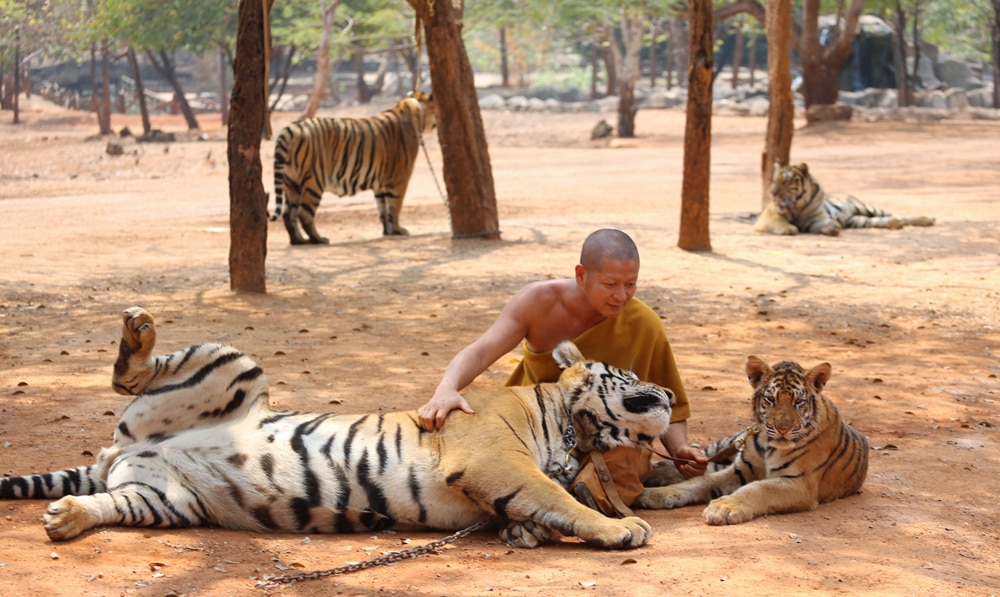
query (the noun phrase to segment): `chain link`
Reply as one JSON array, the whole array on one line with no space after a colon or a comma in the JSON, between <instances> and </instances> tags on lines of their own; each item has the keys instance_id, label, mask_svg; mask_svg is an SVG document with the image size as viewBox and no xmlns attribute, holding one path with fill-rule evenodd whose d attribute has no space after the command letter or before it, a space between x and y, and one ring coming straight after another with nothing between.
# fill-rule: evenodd
<instances>
[{"instance_id":1,"label":"chain link","mask_svg":"<svg viewBox=\"0 0 1000 597\"><path fill-rule=\"evenodd\" d=\"M256 584L256 588L270 589L276 588L282 584L291 584L298 581L315 580L332 576L357 572L374 567L392 564L402 560L432 553L445 546L467 536L472 533L486 528L492 522L488 519L478 522L453 534L433 542L402 551L398 551L364 561L328 569L275 576L271 575L264 575L263 579Z\"/></svg>"}]
</instances>

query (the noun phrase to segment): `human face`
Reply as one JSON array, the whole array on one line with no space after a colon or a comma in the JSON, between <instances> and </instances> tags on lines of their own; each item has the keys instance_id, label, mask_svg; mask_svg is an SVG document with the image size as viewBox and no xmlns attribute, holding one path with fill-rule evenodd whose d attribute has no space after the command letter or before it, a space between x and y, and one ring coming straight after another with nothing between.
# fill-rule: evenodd
<instances>
[{"instance_id":1,"label":"human face","mask_svg":"<svg viewBox=\"0 0 1000 597\"><path fill-rule=\"evenodd\" d=\"M639 264L633 261L605 260L602 267L599 271L587 271L582 266L578 266L577 281L583 288L585 297L592 307L607 318L615 317L621 312L627 302L634 296L637 286Z\"/></svg>"}]
</instances>

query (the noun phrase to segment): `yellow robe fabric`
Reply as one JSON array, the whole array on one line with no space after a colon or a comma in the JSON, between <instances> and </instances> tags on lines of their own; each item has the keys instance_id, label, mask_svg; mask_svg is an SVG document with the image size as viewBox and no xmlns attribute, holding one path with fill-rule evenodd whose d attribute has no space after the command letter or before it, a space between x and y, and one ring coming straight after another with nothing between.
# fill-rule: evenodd
<instances>
[{"instance_id":1,"label":"yellow robe fabric","mask_svg":"<svg viewBox=\"0 0 1000 597\"><path fill-rule=\"evenodd\" d=\"M690 407L662 321L654 311L639 299L633 297L618 316L603 321L585 331L573 340L586 359L604 362L622 369L631 370L642 380L651 382L670 389L675 393L676 403L672 411L671 422L683 421L690 417ZM526 340L523 347L524 356L507 381L506 386L527 386L542 382L554 382L559 378L560 370L553 359L551 351L537 354L528 349Z\"/></svg>"}]
</instances>

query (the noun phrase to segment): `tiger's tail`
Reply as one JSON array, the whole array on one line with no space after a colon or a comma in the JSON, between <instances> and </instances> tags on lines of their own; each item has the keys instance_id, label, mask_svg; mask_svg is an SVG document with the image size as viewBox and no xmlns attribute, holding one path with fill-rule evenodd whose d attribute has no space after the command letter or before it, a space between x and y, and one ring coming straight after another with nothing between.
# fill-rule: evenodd
<instances>
[{"instance_id":1,"label":"tiger's tail","mask_svg":"<svg viewBox=\"0 0 1000 597\"><path fill-rule=\"evenodd\" d=\"M97 465L89 465L61 471L15 477L4 478L0 479L0 499L50 499L63 497L69 495L90 495L107 491L105 480L97 474L98 469Z\"/></svg>"}]
</instances>

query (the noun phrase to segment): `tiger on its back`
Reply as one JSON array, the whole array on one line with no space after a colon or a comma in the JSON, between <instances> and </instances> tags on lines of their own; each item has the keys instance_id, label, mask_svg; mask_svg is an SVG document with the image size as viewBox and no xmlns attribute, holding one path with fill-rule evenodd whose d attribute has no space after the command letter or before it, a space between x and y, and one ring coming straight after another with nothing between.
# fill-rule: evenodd
<instances>
[{"instance_id":1,"label":"tiger on its back","mask_svg":"<svg viewBox=\"0 0 1000 597\"><path fill-rule=\"evenodd\" d=\"M94 466L0 479L0 499L60 499L50 504L42 521L52 541L70 539L97 525L174 528L215 525L233 529L314 533L370 531L392 528L457 530L491 518L502 525L501 539L511 545L531 548L549 539L553 530L603 548L633 548L645 544L653 532L640 518L611 519L577 502L565 488L579 469L579 452L647 444L667 430L673 393L601 362L586 361L572 342L562 342L552 353L563 371L559 381L530 387L482 388L466 394L478 415L454 414L443 430L431 434L420 426L415 410L350 415L271 410L266 376L252 359L230 346L203 343L168 355L153 355L156 333L152 315L137 306L124 311L119 355L114 368L113 385L118 393L135 396L116 426L113 445L101 451Z\"/></svg>"},{"instance_id":2,"label":"tiger on its back","mask_svg":"<svg viewBox=\"0 0 1000 597\"><path fill-rule=\"evenodd\" d=\"M390 109L368 118L314 118L302 120L289 125L280 132L275 142L274 171L275 210L271 216L272 221L282 216L292 244L329 243L328 239L317 233L315 217L323 193L327 191L343 196L350 196L364 190L374 190L384 235L404 235L408 233L399 223L399 215L417 155L422 135L432 130L436 124L434 105L430 94L418 92L402 100ZM300 223L308 238L304 238L298 227ZM282 212L286 193L288 206Z\"/></svg>"},{"instance_id":3,"label":"tiger on its back","mask_svg":"<svg viewBox=\"0 0 1000 597\"><path fill-rule=\"evenodd\" d=\"M752 417L756 433L748 432L744 449L738 453L733 463L723 469L665 487L648 488L639 498L637 506L648 508L674 508L692 504L709 502L703 514L707 522L714 525L742 523L763 515L811 510L819 504L857 493L866 478L868 461L868 443L865 435L841 420L837 407L820 393L831 375L831 365L823 363L807 371L794 362L785 361L770 367L758 358L750 355L746 362L746 373L753 388ZM705 450L709 456L734 440L728 437Z\"/></svg>"}]
</instances>

